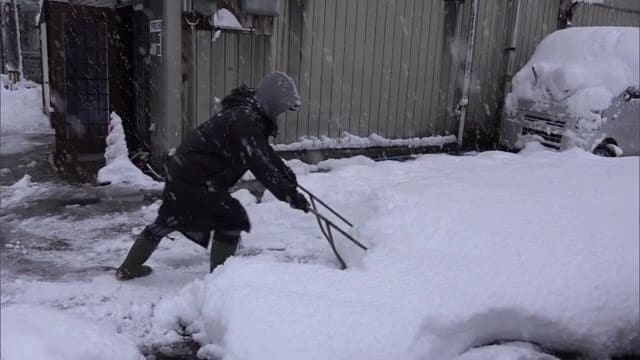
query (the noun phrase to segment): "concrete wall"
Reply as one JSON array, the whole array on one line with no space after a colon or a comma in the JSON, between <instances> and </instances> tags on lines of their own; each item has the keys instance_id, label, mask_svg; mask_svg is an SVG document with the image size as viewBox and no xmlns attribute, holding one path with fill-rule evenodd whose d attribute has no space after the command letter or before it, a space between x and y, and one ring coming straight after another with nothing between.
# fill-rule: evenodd
<instances>
[{"instance_id":1,"label":"concrete wall","mask_svg":"<svg viewBox=\"0 0 640 360\"><path fill-rule=\"evenodd\" d=\"M148 0L145 7L149 21L161 20L160 27L161 31L153 36L159 36L161 47L160 53L152 54L149 58L149 85L150 91L145 95L149 97L149 112L151 135L151 145L155 162L161 163L168 152L179 145L182 138L183 122L182 106L184 89L182 65L182 6L180 1L170 0L154 1L156 0Z\"/></svg>"}]
</instances>

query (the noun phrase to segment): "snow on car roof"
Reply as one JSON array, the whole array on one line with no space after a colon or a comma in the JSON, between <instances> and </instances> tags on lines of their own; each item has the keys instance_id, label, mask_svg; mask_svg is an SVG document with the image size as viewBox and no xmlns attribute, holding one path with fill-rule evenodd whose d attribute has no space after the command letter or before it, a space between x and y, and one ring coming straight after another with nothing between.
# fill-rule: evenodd
<instances>
[{"instance_id":1,"label":"snow on car roof","mask_svg":"<svg viewBox=\"0 0 640 360\"><path fill-rule=\"evenodd\" d=\"M507 99L507 107L514 107L516 99L523 98L536 101L557 100L565 100L570 111L587 114L594 110L600 110L609 106L613 97L618 95L628 87L640 85L640 29L636 27L576 27L553 32L540 43L527 63L513 78L512 90Z\"/></svg>"}]
</instances>

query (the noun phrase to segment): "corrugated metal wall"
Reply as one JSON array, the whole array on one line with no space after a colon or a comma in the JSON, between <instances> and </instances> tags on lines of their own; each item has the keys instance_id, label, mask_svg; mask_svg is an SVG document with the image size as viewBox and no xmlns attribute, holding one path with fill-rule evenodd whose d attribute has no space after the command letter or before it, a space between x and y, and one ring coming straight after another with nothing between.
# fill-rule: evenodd
<instances>
[{"instance_id":1,"label":"corrugated metal wall","mask_svg":"<svg viewBox=\"0 0 640 360\"><path fill-rule=\"evenodd\" d=\"M514 67L516 71L526 64L539 42L547 35L557 29L558 4L558 0L521 0L521 5L518 34L516 46ZM505 30L510 33L513 27L512 25Z\"/></svg>"},{"instance_id":2,"label":"corrugated metal wall","mask_svg":"<svg viewBox=\"0 0 640 360\"><path fill-rule=\"evenodd\" d=\"M283 8L276 32L276 69L288 72L298 82L304 106L299 113L288 116L282 127L280 142L291 142L304 135L338 137L344 132L365 136L375 133L390 138L397 138L447 133L453 130L451 111L454 84L451 78L455 64L446 37L453 37L453 24L447 23L444 1L403 0L328 0L324 1L290 0L281 2Z\"/></svg>"},{"instance_id":3,"label":"corrugated metal wall","mask_svg":"<svg viewBox=\"0 0 640 360\"><path fill-rule=\"evenodd\" d=\"M614 26L640 26L640 1L636 0L606 0L601 4L579 4L575 10L572 23L575 26L601 26L605 25Z\"/></svg>"},{"instance_id":4,"label":"corrugated metal wall","mask_svg":"<svg viewBox=\"0 0 640 360\"><path fill-rule=\"evenodd\" d=\"M189 57L195 63L195 67L190 67L190 78L195 80L195 97L191 90L188 101L183 105L188 108L187 112L190 116L195 113L195 125L207 120L218 110L216 102L224 97L232 89L243 83L250 85L256 84L271 68L271 36L261 35L224 32L217 37L214 32L203 30L196 30L193 34L195 34L195 58ZM191 52L191 38L189 35L184 43L188 46L185 52ZM187 31L188 35L193 33Z\"/></svg>"},{"instance_id":5,"label":"corrugated metal wall","mask_svg":"<svg viewBox=\"0 0 640 360\"><path fill-rule=\"evenodd\" d=\"M298 84L303 103L299 113L291 113L281 120L281 135L276 141L282 143L292 142L303 136L320 136L339 137L344 131L364 137L374 133L390 138L456 134L458 124L454 110L460 99L472 1L412 0L283 0L279 2L281 16L274 19L273 26L263 26L258 35L223 33L214 43L212 31L196 30L196 56L189 76L197 81L186 105L195 114L196 124L206 120L216 111L215 98L221 98L241 82L254 87L268 71L279 70L289 73ZM491 141L499 121L507 75L507 53L515 23L516 6L519 2L520 10L513 64L514 72L524 65L541 39L557 28L559 0L479 0L478 5L477 24L465 136L470 142ZM602 5L577 5L573 25L640 25L640 0L608 0Z\"/></svg>"},{"instance_id":6,"label":"corrugated metal wall","mask_svg":"<svg viewBox=\"0 0 640 360\"><path fill-rule=\"evenodd\" d=\"M514 29L516 21L516 12L519 1L489 0L478 1L478 15L471 82L469 97L469 105L465 127L465 142L475 142L492 141L497 128L504 97L504 88L507 80L507 48L509 47L512 33L517 30L517 36L514 50L514 70L516 71L524 65L541 39L556 29L558 10L558 0L519 0L520 12L518 23L518 30ZM468 23L465 15L465 35ZM466 11L471 7L471 1L467 1L468 5Z\"/></svg>"}]
</instances>

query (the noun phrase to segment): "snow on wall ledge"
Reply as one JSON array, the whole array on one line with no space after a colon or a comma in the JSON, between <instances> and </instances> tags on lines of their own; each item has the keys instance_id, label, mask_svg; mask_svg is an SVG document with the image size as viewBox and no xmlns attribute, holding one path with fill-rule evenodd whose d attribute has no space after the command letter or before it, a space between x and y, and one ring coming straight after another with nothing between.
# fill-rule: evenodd
<instances>
[{"instance_id":1,"label":"snow on wall ledge","mask_svg":"<svg viewBox=\"0 0 640 360\"><path fill-rule=\"evenodd\" d=\"M408 146L412 148L426 146L443 146L443 145L456 142L456 138L454 135L440 136L435 136L420 138L415 137L407 139L388 139L374 133L368 137L361 137L345 132L341 138L333 138L322 136L320 138L314 137L303 137L300 141L288 144L274 144L275 151L292 151L309 150L332 149L344 149L355 148L360 149L364 148L377 147Z\"/></svg>"}]
</instances>

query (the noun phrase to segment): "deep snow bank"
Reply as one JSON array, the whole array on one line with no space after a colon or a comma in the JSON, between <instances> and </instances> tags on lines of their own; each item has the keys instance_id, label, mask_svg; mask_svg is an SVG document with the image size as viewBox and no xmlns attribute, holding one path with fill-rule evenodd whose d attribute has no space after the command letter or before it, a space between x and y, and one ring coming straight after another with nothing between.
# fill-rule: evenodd
<instances>
[{"instance_id":1,"label":"deep snow bank","mask_svg":"<svg viewBox=\"0 0 640 360\"><path fill-rule=\"evenodd\" d=\"M266 255L233 258L215 273L184 287L180 294L159 304L155 313L155 324L168 330L169 336L176 331L191 333L203 345L202 354L224 355L224 359L403 359L407 358L452 359L476 345L501 339L534 341L550 347L577 350L597 356L630 350L640 351L638 335L639 259L639 223L638 158L603 159L577 149L558 153L534 146L518 154L487 152L474 157L424 156L412 162L353 163L349 166L333 166L333 172L301 176L299 181L358 225L353 234L371 247L366 256L342 239L337 241L351 268L342 272L325 263L307 264ZM279 245L285 247L326 249L327 259L331 256L326 243L319 235L312 217L291 210L275 201L250 206L249 213L258 227L245 239L247 244ZM264 227L278 235L266 236Z\"/></svg>"},{"instance_id":2,"label":"deep snow bank","mask_svg":"<svg viewBox=\"0 0 640 360\"><path fill-rule=\"evenodd\" d=\"M1 307L1 355L3 360L90 360L143 360L142 356L135 345L125 337L79 317L45 307L29 305L12 305Z\"/></svg>"}]
</instances>

